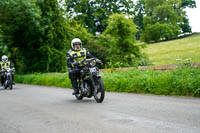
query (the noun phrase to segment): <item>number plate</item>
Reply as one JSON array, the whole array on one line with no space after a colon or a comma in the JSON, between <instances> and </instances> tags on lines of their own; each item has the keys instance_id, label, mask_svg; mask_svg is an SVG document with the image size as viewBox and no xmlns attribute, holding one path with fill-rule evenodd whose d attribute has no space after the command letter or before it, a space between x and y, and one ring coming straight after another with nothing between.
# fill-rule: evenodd
<instances>
[{"instance_id":1,"label":"number plate","mask_svg":"<svg viewBox=\"0 0 200 133\"><path fill-rule=\"evenodd\" d=\"M91 73L96 72L96 68L89 68L89 69Z\"/></svg>"}]
</instances>

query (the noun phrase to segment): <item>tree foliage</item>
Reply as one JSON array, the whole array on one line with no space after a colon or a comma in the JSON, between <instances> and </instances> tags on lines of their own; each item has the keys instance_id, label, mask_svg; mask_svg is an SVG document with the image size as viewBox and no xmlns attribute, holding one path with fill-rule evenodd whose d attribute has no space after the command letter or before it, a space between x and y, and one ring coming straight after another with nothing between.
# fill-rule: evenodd
<instances>
[{"instance_id":1,"label":"tree foliage","mask_svg":"<svg viewBox=\"0 0 200 133\"><path fill-rule=\"evenodd\" d=\"M66 1L56 0L0 0L0 55L6 54L13 61L18 72L64 72L66 69L66 52L71 46L71 40L76 37L81 39L84 47L88 48L93 55L99 58L109 67L116 67L140 65L145 61L147 61L145 55L142 54L140 46L136 45L136 33L139 39L142 30L142 39L147 42L169 39L176 37L181 33L191 32L187 15L183 9L188 8L195 8L196 6L195 0L139 0L134 7L133 0L64 0Z\"/></svg>"},{"instance_id":2,"label":"tree foliage","mask_svg":"<svg viewBox=\"0 0 200 133\"><path fill-rule=\"evenodd\" d=\"M17 55L15 54L18 53L16 61L17 60L21 60L20 63L14 61L15 64L23 64L25 61L24 57L25 59L26 57L28 61L29 59L30 67L33 67L33 63L34 61L37 65L36 59L35 61L32 57L36 56L36 58L38 53L37 49L39 44L37 41L40 40L35 38L39 34L41 29L39 29L40 25L39 21L40 17L39 15L41 11L37 8L35 8L35 4L33 4L29 1L12 0L8 1L6 0L2 0L0 4L1 8L0 7L0 12L1 16L0 21L4 35L7 40L4 40L4 43L7 44L8 49L12 54L13 52L11 59L14 59L13 55ZM32 63L30 63L31 60L33 62ZM25 56L23 57L22 56L23 54ZM29 54L32 53L32 55ZM26 68L26 66L23 67ZM34 38L33 40L31 39Z\"/></svg>"},{"instance_id":3,"label":"tree foliage","mask_svg":"<svg viewBox=\"0 0 200 133\"><path fill-rule=\"evenodd\" d=\"M110 15L114 13L126 13L130 15L133 14L132 7L133 9L133 1L131 0L88 0L75 0L77 1L71 0L65 0L66 3L65 8L66 6L66 11L74 18L79 21L89 29L89 32L95 34L96 32L101 33L104 31L107 26L107 21Z\"/></svg>"},{"instance_id":4,"label":"tree foliage","mask_svg":"<svg viewBox=\"0 0 200 133\"><path fill-rule=\"evenodd\" d=\"M181 8L188 8L186 7L191 8L196 8L196 4L195 0L182 0Z\"/></svg>"},{"instance_id":5,"label":"tree foliage","mask_svg":"<svg viewBox=\"0 0 200 133\"><path fill-rule=\"evenodd\" d=\"M166 40L177 37L181 32L178 23L182 22L182 18L180 14L181 14L185 13L180 9L181 5L181 0L168 0L170 1L162 0L145 0L145 8L146 16L145 16L143 21L144 31L142 37L143 40L147 42L153 41L157 41L162 39L166 39Z\"/></svg>"},{"instance_id":6,"label":"tree foliage","mask_svg":"<svg viewBox=\"0 0 200 133\"><path fill-rule=\"evenodd\" d=\"M4 34L0 26L0 55L4 55L5 53L8 53L8 49L6 43L4 41L5 40L5 37ZM1 25L0 25L1 26Z\"/></svg>"},{"instance_id":7,"label":"tree foliage","mask_svg":"<svg viewBox=\"0 0 200 133\"><path fill-rule=\"evenodd\" d=\"M132 66L137 65L139 64L138 60L139 61L142 55L140 47L136 45L136 38L135 36L137 32L136 26L133 22L133 20L126 15L124 14L114 14L110 16L108 21L108 25L106 29L103 33L102 35L98 36L99 43L106 48L107 48L108 52L107 61L108 59L108 66L116 67L123 66Z\"/></svg>"},{"instance_id":8,"label":"tree foliage","mask_svg":"<svg viewBox=\"0 0 200 133\"><path fill-rule=\"evenodd\" d=\"M150 26L148 26L145 28L145 32L142 37L142 39L148 42L153 41L155 42L161 40L159 39L164 39L169 40L167 39L175 38L178 34L179 36L180 30L179 32L180 27L177 26L179 25L174 25L163 23L161 23L157 22L157 23Z\"/></svg>"},{"instance_id":9,"label":"tree foliage","mask_svg":"<svg viewBox=\"0 0 200 133\"><path fill-rule=\"evenodd\" d=\"M137 26L138 31L136 35L136 39L139 40L141 35L141 31L144 30L143 23L143 19L145 15L145 4L144 0L139 0L135 3L137 4L134 6L134 22Z\"/></svg>"},{"instance_id":10,"label":"tree foliage","mask_svg":"<svg viewBox=\"0 0 200 133\"><path fill-rule=\"evenodd\" d=\"M2 0L0 4L1 8L0 9L1 18L0 19L0 24L5 37L9 40L7 42L6 39L3 40L4 44L7 44L8 50L12 53L11 58L16 65L18 71L25 72L47 72L51 71L56 72L60 72L65 71L66 65L66 53L70 46L71 40L75 37L79 37L84 39L89 33L77 23L73 22L74 23L70 22L64 17L63 10L61 9L57 0L36 0L38 1L30 0L10 0L8 3L7 0ZM79 30L76 30L78 26Z\"/></svg>"},{"instance_id":11,"label":"tree foliage","mask_svg":"<svg viewBox=\"0 0 200 133\"><path fill-rule=\"evenodd\" d=\"M175 15L181 16L179 17L183 20L182 21L178 21L176 22L179 26L181 30L179 31L182 33L192 33L191 28L189 24L189 20L187 15L185 11L183 10L186 8L196 8L196 4L195 0L172 0L168 1L164 0L158 1L157 0L153 1L138 0L136 3L136 5L134 7L135 14L134 17L134 21L137 26L137 27L139 30L139 32L137 34L137 39L139 39L141 34L141 31L144 31L144 21L147 21L143 19L148 15L154 15L152 14L148 14L151 9L154 10L152 6L158 8L156 10L161 13L162 12L167 15L168 11L170 13L169 11L176 11ZM145 10L147 7L146 8L146 4L148 4L147 6L151 6L151 7L150 10ZM166 4L171 5L171 10L169 5L168 8L163 2L168 3ZM174 2L179 2L179 7L176 6ZM174 20L173 19L176 21L177 20L173 18L170 20ZM157 6L160 5L160 7ZM154 11L155 14L156 11ZM171 12L172 13L174 14L175 13ZM144 40L144 35L143 38ZM177 27L176 25L175 27ZM148 38L147 36L146 38Z\"/></svg>"},{"instance_id":12,"label":"tree foliage","mask_svg":"<svg viewBox=\"0 0 200 133\"><path fill-rule=\"evenodd\" d=\"M187 13L183 14L182 18L183 16L183 20L182 23L179 24L180 28L181 26L182 32L183 33L191 33L192 32L191 28L189 24L189 20L187 14L185 14ZM195 0L182 0L181 9L190 8L196 8L196 4Z\"/></svg>"}]
</instances>

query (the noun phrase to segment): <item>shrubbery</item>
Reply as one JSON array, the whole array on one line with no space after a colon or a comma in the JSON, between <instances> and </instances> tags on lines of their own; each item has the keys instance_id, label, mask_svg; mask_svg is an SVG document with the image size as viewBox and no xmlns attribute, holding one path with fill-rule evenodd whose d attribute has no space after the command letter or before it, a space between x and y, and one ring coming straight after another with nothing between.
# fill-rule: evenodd
<instances>
[{"instance_id":1,"label":"shrubbery","mask_svg":"<svg viewBox=\"0 0 200 133\"><path fill-rule=\"evenodd\" d=\"M149 70L142 71L137 69L125 71L106 72L102 72L102 77L107 91L121 92L138 93L148 93L160 95L168 95L191 96L200 96L200 69L192 68L178 68L180 69L173 70L170 72L164 72ZM21 75L17 75L16 78L16 82L21 83L31 84L46 85L50 86L67 87L65 88L71 87L71 84L69 79L68 78L67 74L56 74L53 73L49 74L39 74Z\"/></svg>"}]
</instances>

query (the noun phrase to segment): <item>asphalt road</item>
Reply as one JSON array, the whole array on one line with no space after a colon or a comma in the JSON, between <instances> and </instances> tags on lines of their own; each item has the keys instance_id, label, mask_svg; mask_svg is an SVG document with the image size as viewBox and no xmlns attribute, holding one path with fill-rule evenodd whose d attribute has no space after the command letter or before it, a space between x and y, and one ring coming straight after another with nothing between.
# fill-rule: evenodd
<instances>
[{"instance_id":1,"label":"asphalt road","mask_svg":"<svg viewBox=\"0 0 200 133\"><path fill-rule=\"evenodd\" d=\"M81 101L77 101L74 96L71 95L72 91L71 89L58 88L52 87L37 86L17 84L13 90L6 90L0 89L0 133L200 133L200 98L173 97L135 94L111 93L107 92L103 103L96 103L93 98L89 99L84 99Z\"/></svg>"}]
</instances>

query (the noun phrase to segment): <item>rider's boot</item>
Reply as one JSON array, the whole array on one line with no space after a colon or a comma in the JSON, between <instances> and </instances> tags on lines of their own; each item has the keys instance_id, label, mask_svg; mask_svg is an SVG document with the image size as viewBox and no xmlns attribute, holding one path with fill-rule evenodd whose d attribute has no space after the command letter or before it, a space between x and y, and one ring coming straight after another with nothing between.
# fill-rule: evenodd
<instances>
[{"instance_id":1,"label":"rider's boot","mask_svg":"<svg viewBox=\"0 0 200 133\"><path fill-rule=\"evenodd\" d=\"M72 95L75 95L79 93L78 88L74 88L74 93L73 91Z\"/></svg>"},{"instance_id":2,"label":"rider's boot","mask_svg":"<svg viewBox=\"0 0 200 133\"><path fill-rule=\"evenodd\" d=\"M3 86L3 77L1 77L1 86Z\"/></svg>"}]
</instances>

